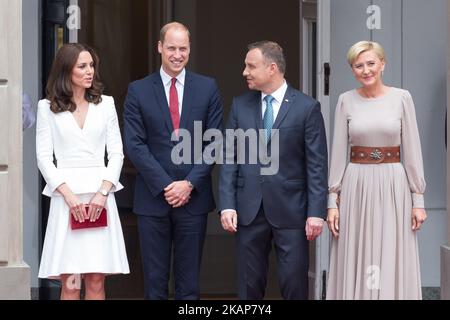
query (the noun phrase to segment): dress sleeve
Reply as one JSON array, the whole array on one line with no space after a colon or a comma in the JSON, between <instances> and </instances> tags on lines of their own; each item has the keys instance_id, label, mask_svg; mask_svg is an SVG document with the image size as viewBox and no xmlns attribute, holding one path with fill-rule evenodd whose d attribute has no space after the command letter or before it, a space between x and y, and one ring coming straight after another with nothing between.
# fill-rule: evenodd
<instances>
[{"instance_id":1,"label":"dress sleeve","mask_svg":"<svg viewBox=\"0 0 450 320\"><path fill-rule=\"evenodd\" d=\"M420 139L417 124L414 104L411 96L409 92L405 90L402 99L403 105L401 138L403 154L403 161L408 179L409 185L411 191L414 208L424 208L424 198L423 194L426 187L426 183L424 177L423 163Z\"/></svg>"},{"instance_id":2,"label":"dress sleeve","mask_svg":"<svg viewBox=\"0 0 450 320\"><path fill-rule=\"evenodd\" d=\"M103 97L109 100L107 104L108 110L106 144L108 160L108 164L103 179L112 183L113 185L113 190L115 190L119 182L120 175L123 163L124 156L123 151L123 147L119 125L118 118L113 97Z\"/></svg>"},{"instance_id":3,"label":"dress sleeve","mask_svg":"<svg viewBox=\"0 0 450 320\"><path fill-rule=\"evenodd\" d=\"M50 189L51 189L52 194L61 184L66 183L53 162L54 149L52 131L50 125L49 115L51 111L49 103L45 100L41 100L38 105L37 121L36 126L36 147L37 165Z\"/></svg>"},{"instance_id":4,"label":"dress sleeve","mask_svg":"<svg viewBox=\"0 0 450 320\"><path fill-rule=\"evenodd\" d=\"M337 208L337 199L341 189L341 184L346 166L347 162L348 146L349 137L348 136L348 125L347 114L344 107L343 96L341 93L335 111L334 131L332 148L329 180L328 185L328 208Z\"/></svg>"}]
</instances>

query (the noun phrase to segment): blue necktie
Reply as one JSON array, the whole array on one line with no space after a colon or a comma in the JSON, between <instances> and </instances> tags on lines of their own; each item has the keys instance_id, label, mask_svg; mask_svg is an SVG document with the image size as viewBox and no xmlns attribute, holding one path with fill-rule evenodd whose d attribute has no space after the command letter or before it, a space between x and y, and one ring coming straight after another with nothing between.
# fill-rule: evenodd
<instances>
[{"instance_id":1,"label":"blue necktie","mask_svg":"<svg viewBox=\"0 0 450 320\"><path fill-rule=\"evenodd\" d=\"M266 142L270 141L271 131L274 122L274 118L272 102L274 99L271 95L267 95L264 99L265 103L266 103L266 107L263 118L263 124L265 131Z\"/></svg>"}]
</instances>

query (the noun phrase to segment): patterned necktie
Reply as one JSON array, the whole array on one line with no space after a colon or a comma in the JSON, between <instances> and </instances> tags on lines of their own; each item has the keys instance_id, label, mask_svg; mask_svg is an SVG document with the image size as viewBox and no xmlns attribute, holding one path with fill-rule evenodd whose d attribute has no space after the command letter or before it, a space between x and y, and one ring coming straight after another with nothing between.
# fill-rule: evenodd
<instances>
[{"instance_id":1,"label":"patterned necktie","mask_svg":"<svg viewBox=\"0 0 450 320\"><path fill-rule=\"evenodd\" d=\"M170 113L173 125L174 131L177 132L179 128L180 122L179 106L178 95L177 90L175 85L177 80L176 78L172 78L171 82L172 81L170 89L169 104Z\"/></svg>"},{"instance_id":2,"label":"patterned necktie","mask_svg":"<svg viewBox=\"0 0 450 320\"><path fill-rule=\"evenodd\" d=\"M264 99L264 100L266 104L266 108L264 114L263 120L263 124L265 131L266 142L270 141L271 131L274 122L274 118L272 102L274 99L271 95L267 95Z\"/></svg>"}]
</instances>

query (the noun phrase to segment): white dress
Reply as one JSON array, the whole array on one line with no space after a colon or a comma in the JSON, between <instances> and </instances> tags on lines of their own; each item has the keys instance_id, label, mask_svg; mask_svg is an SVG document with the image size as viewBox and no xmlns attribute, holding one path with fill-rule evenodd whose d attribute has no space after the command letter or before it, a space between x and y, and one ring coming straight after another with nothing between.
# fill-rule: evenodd
<instances>
[{"instance_id":1,"label":"white dress","mask_svg":"<svg viewBox=\"0 0 450 320\"><path fill-rule=\"evenodd\" d=\"M62 274L105 273L106 274L129 273L129 269L121 226L114 194L123 188L119 181L123 160L122 142L113 97L102 96L102 102L97 105L90 103L83 130L79 127L72 113L68 111L56 114L50 110L49 100L41 100L38 105L36 141L36 147L38 167L47 183L43 191L44 195L51 197L50 210L38 278L58 278ZM69 208L61 194L55 189L65 182L75 195L84 203L88 203L101 186L103 179L112 182L113 186L106 203L108 226L104 228L93 228L77 230L71 230L69 222ZM108 166L104 164L105 146L108 156ZM53 161L55 155L57 166Z\"/></svg>"}]
</instances>

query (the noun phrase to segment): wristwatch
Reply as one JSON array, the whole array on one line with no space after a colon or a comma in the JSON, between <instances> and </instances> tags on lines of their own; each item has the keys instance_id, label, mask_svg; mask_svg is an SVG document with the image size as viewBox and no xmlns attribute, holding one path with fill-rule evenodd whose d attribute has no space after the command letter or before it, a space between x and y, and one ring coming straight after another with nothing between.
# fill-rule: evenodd
<instances>
[{"instance_id":1,"label":"wristwatch","mask_svg":"<svg viewBox=\"0 0 450 320\"><path fill-rule=\"evenodd\" d=\"M98 191L101 195L105 196L105 197L109 195L109 191L108 191L105 189L99 189Z\"/></svg>"},{"instance_id":2,"label":"wristwatch","mask_svg":"<svg viewBox=\"0 0 450 320\"><path fill-rule=\"evenodd\" d=\"M192 190L194 187L194 185L188 180L186 180L188 184L188 185Z\"/></svg>"}]
</instances>

